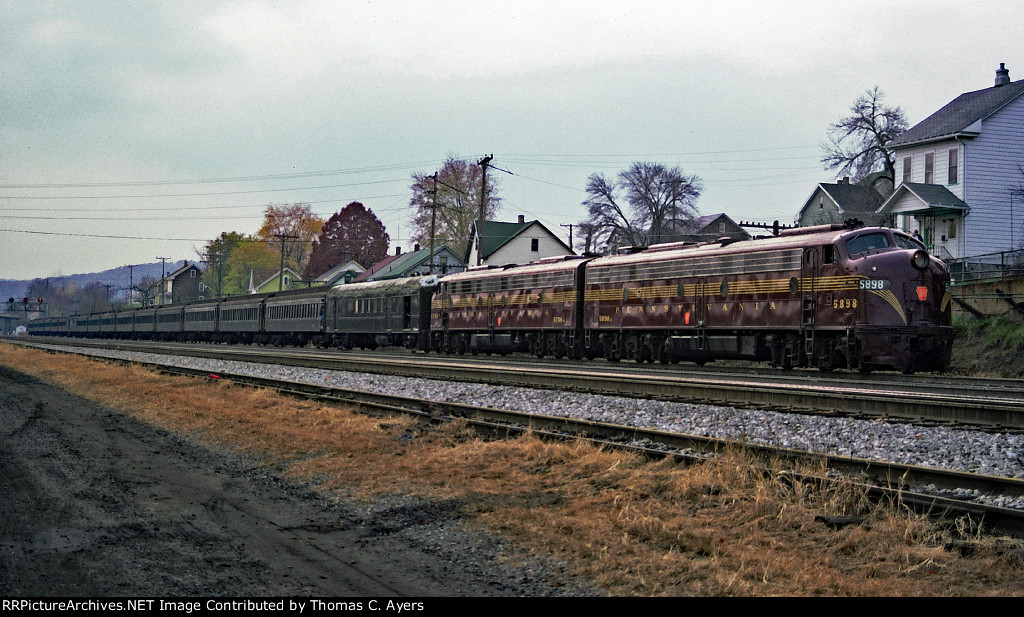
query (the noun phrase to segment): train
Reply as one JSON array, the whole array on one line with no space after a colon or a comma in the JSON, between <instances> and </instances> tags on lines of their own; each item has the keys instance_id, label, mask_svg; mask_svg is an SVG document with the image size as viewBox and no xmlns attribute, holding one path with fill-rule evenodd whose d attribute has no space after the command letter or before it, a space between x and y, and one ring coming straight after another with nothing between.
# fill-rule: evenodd
<instances>
[{"instance_id":1,"label":"train","mask_svg":"<svg viewBox=\"0 0 1024 617\"><path fill-rule=\"evenodd\" d=\"M949 271L918 239L894 229L849 223L789 229L772 236L701 243L667 243L607 256L563 256L523 265L483 266L441 277L425 276L281 292L39 320L29 324L29 334L353 348L392 346L446 353L526 353L542 357L667 363L727 360L758 361L785 368L923 371L944 371L950 367L953 336Z\"/></svg>"}]
</instances>

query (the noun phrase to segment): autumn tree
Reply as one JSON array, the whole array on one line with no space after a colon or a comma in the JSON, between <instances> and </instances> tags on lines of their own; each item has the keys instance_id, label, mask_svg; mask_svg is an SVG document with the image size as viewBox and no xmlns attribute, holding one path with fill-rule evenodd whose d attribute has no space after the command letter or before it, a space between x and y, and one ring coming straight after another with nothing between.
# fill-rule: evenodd
<instances>
[{"instance_id":1,"label":"autumn tree","mask_svg":"<svg viewBox=\"0 0 1024 617\"><path fill-rule=\"evenodd\" d=\"M588 198L582 203L587 209L587 218L579 224L586 233L586 242L591 249L604 245L646 246L663 238L670 230L673 222L691 219L699 214L695 202L703 190L700 177L685 175L679 167L669 168L659 163L636 162L613 180L600 173L593 174L588 178L586 188Z\"/></svg>"},{"instance_id":2,"label":"autumn tree","mask_svg":"<svg viewBox=\"0 0 1024 617\"><path fill-rule=\"evenodd\" d=\"M303 271L310 255L313 241L321 232L324 222L320 217L312 213L310 206L304 203L298 203L287 205L267 205L264 214L264 223L257 232L257 238L272 244L280 257L283 236L284 265L298 272Z\"/></svg>"},{"instance_id":3,"label":"autumn tree","mask_svg":"<svg viewBox=\"0 0 1024 617\"><path fill-rule=\"evenodd\" d=\"M432 210L436 201L435 242L437 246L446 245L457 254L464 254L469 240L469 234L472 223L478 219L481 195L482 169L480 165L450 155L436 175L436 187L433 174L413 173L411 206L415 211L413 217L413 239L425 247L430 241ZM500 208L501 198L497 196L498 182L492 172L487 174L484 217L491 220Z\"/></svg>"},{"instance_id":4,"label":"autumn tree","mask_svg":"<svg viewBox=\"0 0 1024 617\"><path fill-rule=\"evenodd\" d=\"M895 168L892 154L886 149L887 145L907 130L908 125L902 108L884 104L884 93L876 86L857 99L849 110L851 114L830 125L828 142L822 144L823 156L821 160L828 170L837 170L837 177L848 176L856 182L876 171L883 171L891 181L895 181Z\"/></svg>"},{"instance_id":5,"label":"autumn tree","mask_svg":"<svg viewBox=\"0 0 1024 617\"><path fill-rule=\"evenodd\" d=\"M210 287L213 297L219 297L223 296L224 281L230 278L232 272L230 258L233 251L240 243L246 240L246 236L237 232L222 232L219 237L206 243L203 250L200 254L200 258L207 263L208 267L204 276L204 284Z\"/></svg>"},{"instance_id":6,"label":"autumn tree","mask_svg":"<svg viewBox=\"0 0 1024 617\"><path fill-rule=\"evenodd\" d=\"M240 295L248 292L250 280L257 284L261 283L279 270L280 266L279 262L280 256L265 239L252 236L246 236L239 240L232 249L225 262L225 273L222 279L222 295Z\"/></svg>"},{"instance_id":7,"label":"autumn tree","mask_svg":"<svg viewBox=\"0 0 1024 617\"><path fill-rule=\"evenodd\" d=\"M309 262L303 274L304 279L311 280L319 276L333 267L349 260L354 260L359 264L367 267L383 259L387 254L390 238L380 220L360 202L352 202L339 212L332 215L324 225L319 237L313 244Z\"/></svg>"}]
</instances>

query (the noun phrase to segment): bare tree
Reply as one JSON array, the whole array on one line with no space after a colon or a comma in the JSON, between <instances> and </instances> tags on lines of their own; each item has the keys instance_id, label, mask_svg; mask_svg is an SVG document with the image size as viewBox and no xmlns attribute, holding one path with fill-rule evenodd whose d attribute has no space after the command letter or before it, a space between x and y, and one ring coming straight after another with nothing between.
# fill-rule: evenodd
<instances>
[{"instance_id":1,"label":"bare tree","mask_svg":"<svg viewBox=\"0 0 1024 617\"><path fill-rule=\"evenodd\" d=\"M884 103L884 93L876 86L857 99L850 109L850 114L829 126L829 142L822 144L823 155L822 162L829 170L837 170L837 176L851 176L854 183L876 171L883 171L890 180L896 180L893 156L885 149L887 145L907 130L908 125L902 108L889 106Z\"/></svg>"},{"instance_id":2,"label":"bare tree","mask_svg":"<svg viewBox=\"0 0 1024 617\"><path fill-rule=\"evenodd\" d=\"M673 222L691 219L699 213L694 203L703 190L700 177L685 175L679 167L668 168L658 163L635 162L630 168L619 173L616 181L611 181L599 172L588 177L586 189L589 197L582 203L588 208L588 216L580 225L586 232L587 245L593 248L600 244L642 246L659 241L669 231Z\"/></svg>"},{"instance_id":3,"label":"bare tree","mask_svg":"<svg viewBox=\"0 0 1024 617\"><path fill-rule=\"evenodd\" d=\"M464 254L469 241L470 228L478 217L481 194L482 167L450 154L436 176L423 173L413 173L411 207L415 210L412 221L413 229L412 238L417 242L427 246L430 242L431 219L434 214L432 210L436 207L436 241L438 245L445 244L458 254ZM488 176L486 184L485 209L485 219L491 220L500 207L502 198L498 194L499 184L496 177Z\"/></svg>"}]
</instances>

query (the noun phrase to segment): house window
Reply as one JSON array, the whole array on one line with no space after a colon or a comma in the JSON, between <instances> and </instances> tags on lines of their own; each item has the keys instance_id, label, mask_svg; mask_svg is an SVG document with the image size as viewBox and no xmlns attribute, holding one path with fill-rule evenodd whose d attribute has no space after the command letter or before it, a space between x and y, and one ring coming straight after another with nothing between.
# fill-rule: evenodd
<instances>
[{"instance_id":1,"label":"house window","mask_svg":"<svg viewBox=\"0 0 1024 617\"><path fill-rule=\"evenodd\" d=\"M925 155L925 173L924 184L930 184L934 182L934 153L929 153Z\"/></svg>"},{"instance_id":2,"label":"house window","mask_svg":"<svg viewBox=\"0 0 1024 617\"><path fill-rule=\"evenodd\" d=\"M283 278L283 285L284 287L288 287L290 283L290 280L288 275L284 275Z\"/></svg>"},{"instance_id":3,"label":"house window","mask_svg":"<svg viewBox=\"0 0 1024 617\"><path fill-rule=\"evenodd\" d=\"M195 278L196 276L196 270L192 269L194 270L190 270L190 276L191 278Z\"/></svg>"},{"instance_id":4,"label":"house window","mask_svg":"<svg viewBox=\"0 0 1024 617\"><path fill-rule=\"evenodd\" d=\"M954 148L949 150L949 161L948 184L956 184L958 181L958 150Z\"/></svg>"},{"instance_id":5,"label":"house window","mask_svg":"<svg viewBox=\"0 0 1024 617\"><path fill-rule=\"evenodd\" d=\"M538 252L539 250L539 239L535 238L531 240L531 251L534 252Z\"/></svg>"},{"instance_id":6,"label":"house window","mask_svg":"<svg viewBox=\"0 0 1024 617\"><path fill-rule=\"evenodd\" d=\"M903 158L903 182L907 183L911 181L912 158L908 156Z\"/></svg>"},{"instance_id":7,"label":"house window","mask_svg":"<svg viewBox=\"0 0 1024 617\"><path fill-rule=\"evenodd\" d=\"M440 258L440 266L442 274L446 274L448 270L448 259L446 255L442 255Z\"/></svg>"},{"instance_id":8,"label":"house window","mask_svg":"<svg viewBox=\"0 0 1024 617\"><path fill-rule=\"evenodd\" d=\"M721 233L725 233L726 231L726 224L724 221L720 221L722 222L719 222L719 230L717 230Z\"/></svg>"}]
</instances>

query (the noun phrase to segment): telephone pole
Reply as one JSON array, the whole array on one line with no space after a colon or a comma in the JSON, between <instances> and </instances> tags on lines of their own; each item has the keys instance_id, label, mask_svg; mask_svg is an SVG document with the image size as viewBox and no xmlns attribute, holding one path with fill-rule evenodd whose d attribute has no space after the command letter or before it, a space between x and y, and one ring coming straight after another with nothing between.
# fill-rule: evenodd
<instances>
[{"instance_id":1,"label":"telephone pole","mask_svg":"<svg viewBox=\"0 0 1024 617\"><path fill-rule=\"evenodd\" d=\"M128 298L127 302L128 306L131 306L133 298L133 285L134 287L133 270L136 265L128 265L129 270L130 274L130 281L128 289Z\"/></svg>"},{"instance_id":2,"label":"telephone pole","mask_svg":"<svg viewBox=\"0 0 1024 617\"><path fill-rule=\"evenodd\" d=\"M573 244L573 231L574 224L562 224L561 227L568 227L569 231L569 247L571 251L574 251Z\"/></svg>"},{"instance_id":3,"label":"telephone pole","mask_svg":"<svg viewBox=\"0 0 1024 617\"><path fill-rule=\"evenodd\" d=\"M274 236L281 239L281 256L279 276L279 291L283 291L284 266L285 244L285 239L296 239L299 237L295 235L279 234L274 234Z\"/></svg>"},{"instance_id":4,"label":"telephone pole","mask_svg":"<svg viewBox=\"0 0 1024 617\"><path fill-rule=\"evenodd\" d=\"M164 279L166 278L166 261L171 258L167 257L157 257L155 258L161 260L162 264L162 276L159 285L159 297L160 301L159 304L161 305L165 304L164 299L165 290L166 283Z\"/></svg>"},{"instance_id":5,"label":"telephone pole","mask_svg":"<svg viewBox=\"0 0 1024 617\"><path fill-rule=\"evenodd\" d=\"M431 209L432 214L431 218L430 237L429 270L429 274L433 276L434 270L435 233L436 225L437 193L437 171L432 176L433 183Z\"/></svg>"},{"instance_id":6,"label":"telephone pole","mask_svg":"<svg viewBox=\"0 0 1024 617\"><path fill-rule=\"evenodd\" d=\"M487 155L478 162L482 169L481 186L481 192L478 219L477 232L478 243L476 265L479 266L482 262L482 257L481 244L480 240L482 223L485 217L486 203L486 177L487 167L493 159L493 155Z\"/></svg>"}]
</instances>

